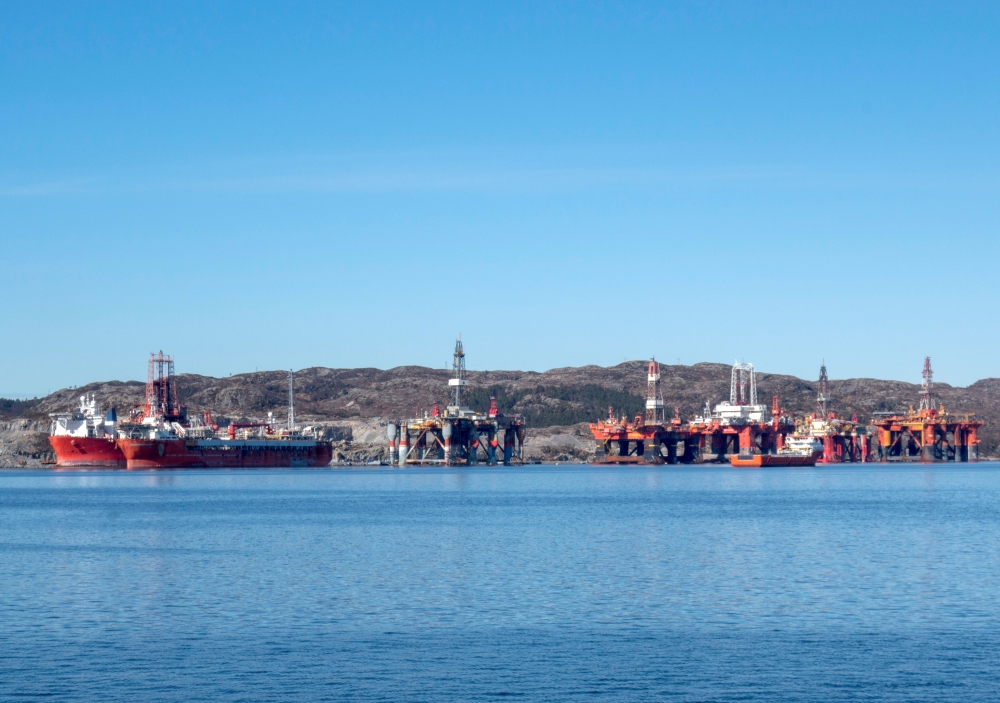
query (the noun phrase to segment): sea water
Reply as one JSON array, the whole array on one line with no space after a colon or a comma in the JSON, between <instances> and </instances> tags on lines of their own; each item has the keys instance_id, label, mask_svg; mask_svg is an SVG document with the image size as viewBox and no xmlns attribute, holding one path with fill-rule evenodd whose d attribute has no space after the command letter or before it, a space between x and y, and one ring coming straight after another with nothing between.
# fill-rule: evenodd
<instances>
[{"instance_id":1,"label":"sea water","mask_svg":"<svg viewBox=\"0 0 1000 703\"><path fill-rule=\"evenodd\" d=\"M546 467L407 470L0 473L0 699L80 701L592 701L858 701L964 701L1000 699L1000 464L863 466L738 470L725 467Z\"/></svg>"}]
</instances>

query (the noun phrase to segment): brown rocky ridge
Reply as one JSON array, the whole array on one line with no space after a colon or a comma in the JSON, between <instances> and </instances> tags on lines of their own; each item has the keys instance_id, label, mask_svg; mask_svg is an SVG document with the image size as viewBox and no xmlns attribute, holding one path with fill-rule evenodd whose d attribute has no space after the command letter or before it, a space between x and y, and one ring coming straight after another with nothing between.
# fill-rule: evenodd
<instances>
[{"instance_id":1,"label":"brown rocky ridge","mask_svg":"<svg viewBox=\"0 0 1000 703\"><path fill-rule=\"evenodd\" d=\"M470 385L464 404L485 410L493 394L503 412L524 414L528 429L526 459L533 461L584 461L593 457L593 442L585 424L607 415L609 405L632 416L643 409L648 361L630 361L611 367L590 366L559 368L543 372L507 371L468 371ZM337 443L335 458L359 462L378 460L386 455L385 421L420 415L435 403L447 405L450 371L406 365L387 370L371 368L350 369L308 368L295 373L296 418L300 423L318 426ZM103 408L116 407L120 416L143 401L144 383L136 381L107 381L58 391L36 401L0 401L0 466L35 466L52 459L47 440L48 413L72 410L83 393L95 392ZM193 414L210 408L219 423L264 419L270 410L280 422L287 414L287 371L266 371L216 378L191 374L177 375L179 396ZM729 395L730 366L713 362L690 365L661 365L662 391L670 416L676 407L681 418L689 418ZM919 384L872 379L830 380L831 410L846 418L856 411L860 420L866 421L873 412L903 410L918 403ZM990 377L963 388L935 383L934 396L951 412L974 413L987 422L980 434L982 458L1000 454L1000 379ZM757 373L759 401L768 405L773 394L778 394L783 408L798 415L815 411L818 383L786 375Z\"/></svg>"}]
</instances>

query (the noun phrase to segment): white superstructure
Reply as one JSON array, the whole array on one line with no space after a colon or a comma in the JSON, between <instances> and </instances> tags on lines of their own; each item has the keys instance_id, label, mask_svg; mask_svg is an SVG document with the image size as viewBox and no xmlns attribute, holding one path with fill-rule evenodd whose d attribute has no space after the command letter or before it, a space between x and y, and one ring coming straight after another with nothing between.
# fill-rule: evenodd
<instances>
[{"instance_id":1,"label":"white superstructure","mask_svg":"<svg viewBox=\"0 0 1000 703\"><path fill-rule=\"evenodd\" d=\"M106 417L97 403L94 393L80 395L80 407L78 411L66 413L54 413L49 415L53 419L49 434L56 436L89 437L115 437L117 422L113 412Z\"/></svg>"},{"instance_id":2,"label":"white superstructure","mask_svg":"<svg viewBox=\"0 0 1000 703\"><path fill-rule=\"evenodd\" d=\"M813 437L790 435L785 438L783 449L778 452L779 455L792 456L820 456L823 452L823 444Z\"/></svg>"}]
</instances>

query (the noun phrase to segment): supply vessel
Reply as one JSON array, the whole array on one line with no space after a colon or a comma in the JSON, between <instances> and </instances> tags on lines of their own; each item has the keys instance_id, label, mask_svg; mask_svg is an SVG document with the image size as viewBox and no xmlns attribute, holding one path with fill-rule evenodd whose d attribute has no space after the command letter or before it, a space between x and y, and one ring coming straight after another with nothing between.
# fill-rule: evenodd
<instances>
[{"instance_id":1,"label":"supply vessel","mask_svg":"<svg viewBox=\"0 0 1000 703\"><path fill-rule=\"evenodd\" d=\"M731 455L730 460L731 465L736 468L779 467L814 467L823 452L823 445L813 437L805 436L790 435L785 438L783 447L773 454Z\"/></svg>"},{"instance_id":2,"label":"supply vessel","mask_svg":"<svg viewBox=\"0 0 1000 703\"><path fill-rule=\"evenodd\" d=\"M75 412L49 414L52 419L49 441L56 455L56 467L61 468L91 467L108 468L126 468L127 460L118 445L116 437L117 425L117 412L112 408L104 415L93 393L80 395L80 408Z\"/></svg>"},{"instance_id":3,"label":"supply vessel","mask_svg":"<svg viewBox=\"0 0 1000 703\"><path fill-rule=\"evenodd\" d=\"M230 423L222 436L209 411L193 422L189 421L187 408L179 402L173 368L173 358L160 353L151 355L148 369L145 406L119 425L117 444L125 458L128 469L237 468L319 467L328 465L332 458L332 442L320 439L314 428L296 429L294 417L294 375L289 371L289 414L287 428L275 431L273 416L269 413L268 422Z\"/></svg>"}]
</instances>

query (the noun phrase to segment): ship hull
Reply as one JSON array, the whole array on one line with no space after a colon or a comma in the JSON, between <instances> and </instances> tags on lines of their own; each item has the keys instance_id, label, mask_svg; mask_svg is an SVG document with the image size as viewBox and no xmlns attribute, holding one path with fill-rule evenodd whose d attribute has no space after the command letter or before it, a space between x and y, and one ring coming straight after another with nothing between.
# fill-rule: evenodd
<instances>
[{"instance_id":1,"label":"ship hull","mask_svg":"<svg viewBox=\"0 0 1000 703\"><path fill-rule=\"evenodd\" d=\"M119 444L126 460L128 469L265 468L320 467L328 465L332 459L332 443L312 440L248 440L120 439Z\"/></svg>"},{"instance_id":2,"label":"ship hull","mask_svg":"<svg viewBox=\"0 0 1000 703\"><path fill-rule=\"evenodd\" d=\"M126 468L127 464L126 458L113 438L76 437L64 435L54 435L49 437L49 441L56 455L56 467L61 468L93 467L106 468Z\"/></svg>"},{"instance_id":3,"label":"ship hull","mask_svg":"<svg viewBox=\"0 0 1000 703\"><path fill-rule=\"evenodd\" d=\"M814 456L788 456L763 454L746 457L741 457L738 455L731 456L730 462L733 467L742 468L775 467L815 467L818 458Z\"/></svg>"}]
</instances>

